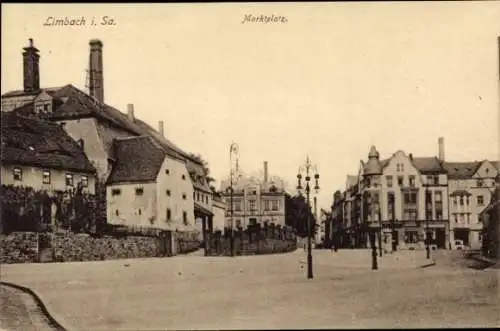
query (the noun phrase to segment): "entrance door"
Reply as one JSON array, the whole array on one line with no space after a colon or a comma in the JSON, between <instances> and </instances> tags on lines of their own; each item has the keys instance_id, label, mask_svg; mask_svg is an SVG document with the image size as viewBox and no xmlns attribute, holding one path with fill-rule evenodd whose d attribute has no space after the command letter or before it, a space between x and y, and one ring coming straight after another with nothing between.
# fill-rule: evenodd
<instances>
[{"instance_id":1,"label":"entrance door","mask_svg":"<svg viewBox=\"0 0 500 331\"><path fill-rule=\"evenodd\" d=\"M165 231L163 232L162 232L158 240L159 240L159 252L161 256L171 256L173 255L172 248L172 235L171 231Z\"/></svg>"},{"instance_id":2,"label":"entrance door","mask_svg":"<svg viewBox=\"0 0 500 331\"><path fill-rule=\"evenodd\" d=\"M436 244L439 249L446 249L446 236L445 229L436 229Z\"/></svg>"},{"instance_id":3,"label":"entrance door","mask_svg":"<svg viewBox=\"0 0 500 331\"><path fill-rule=\"evenodd\" d=\"M462 240L464 245L467 246L469 245L469 229L454 229L454 239L457 240Z\"/></svg>"}]
</instances>

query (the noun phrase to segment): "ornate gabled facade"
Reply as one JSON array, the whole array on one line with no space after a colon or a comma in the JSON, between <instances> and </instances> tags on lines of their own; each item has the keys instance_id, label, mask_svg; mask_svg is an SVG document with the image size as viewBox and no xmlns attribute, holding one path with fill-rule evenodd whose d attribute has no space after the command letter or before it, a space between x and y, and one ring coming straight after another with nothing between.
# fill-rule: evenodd
<instances>
[{"instance_id":1,"label":"ornate gabled facade","mask_svg":"<svg viewBox=\"0 0 500 331\"><path fill-rule=\"evenodd\" d=\"M226 227L240 227L245 228L249 225L258 223L262 224L266 223L285 226L285 185L284 181L278 178L268 178L267 162L264 162L264 178L249 177L241 176L237 182L233 182L232 189L232 199L230 192L231 185L229 181L222 181L221 185L221 189L224 199L228 206L226 213ZM233 216L231 225L231 198L233 205Z\"/></svg>"},{"instance_id":2,"label":"ornate gabled facade","mask_svg":"<svg viewBox=\"0 0 500 331\"><path fill-rule=\"evenodd\" d=\"M402 151L397 151L389 159L381 159L378 151L372 146L368 154L368 160L360 162L361 166L359 176L348 176L342 207L335 205L334 209L341 209L343 214L342 224L345 225L344 242L348 242L350 247L367 247L370 228L378 229L381 243L388 250L400 248L414 248L423 247L425 237L429 238L430 243L440 248L446 248L449 241L448 210L447 198L448 194L446 171L438 157L415 157Z\"/></svg>"}]
</instances>

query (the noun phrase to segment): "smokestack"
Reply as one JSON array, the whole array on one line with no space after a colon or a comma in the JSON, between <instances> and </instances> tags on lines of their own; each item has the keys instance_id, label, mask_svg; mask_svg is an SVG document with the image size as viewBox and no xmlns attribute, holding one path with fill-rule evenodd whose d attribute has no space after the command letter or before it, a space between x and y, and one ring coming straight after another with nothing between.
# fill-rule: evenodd
<instances>
[{"instance_id":1,"label":"smokestack","mask_svg":"<svg viewBox=\"0 0 500 331\"><path fill-rule=\"evenodd\" d=\"M34 47L32 37L29 40L29 46L24 48L23 57L23 88L25 92L31 92L40 90L39 65L39 59L40 57L38 49Z\"/></svg>"},{"instance_id":2,"label":"smokestack","mask_svg":"<svg viewBox=\"0 0 500 331\"><path fill-rule=\"evenodd\" d=\"M444 139L443 137L439 137L438 142L438 153L439 153L438 157L441 162L443 162L445 161L444 146Z\"/></svg>"},{"instance_id":3,"label":"smokestack","mask_svg":"<svg viewBox=\"0 0 500 331\"><path fill-rule=\"evenodd\" d=\"M164 136L164 121L159 121L158 124L158 130L161 135Z\"/></svg>"},{"instance_id":4,"label":"smokestack","mask_svg":"<svg viewBox=\"0 0 500 331\"><path fill-rule=\"evenodd\" d=\"M89 43L90 47L89 66L89 85L90 95L100 102L100 103L104 103L104 94L103 71L103 66L102 49L103 45L101 41L97 39L92 39Z\"/></svg>"},{"instance_id":5,"label":"smokestack","mask_svg":"<svg viewBox=\"0 0 500 331\"><path fill-rule=\"evenodd\" d=\"M135 121L134 112L134 105L132 104L127 104L127 113L129 121L133 122Z\"/></svg>"},{"instance_id":6,"label":"smokestack","mask_svg":"<svg viewBox=\"0 0 500 331\"><path fill-rule=\"evenodd\" d=\"M264 182L267 183L268 181L268 161L264 161Z\"/></svg>"}]
</instances>

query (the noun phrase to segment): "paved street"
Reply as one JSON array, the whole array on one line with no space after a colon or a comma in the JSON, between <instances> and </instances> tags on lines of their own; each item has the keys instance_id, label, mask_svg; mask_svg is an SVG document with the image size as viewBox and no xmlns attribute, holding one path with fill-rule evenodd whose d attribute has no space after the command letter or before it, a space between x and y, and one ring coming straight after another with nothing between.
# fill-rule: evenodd
<instances>
[{"instance_id":1,"label":"paved street","mask_svg":"<svg viewBox=\"0 0 500 331\"><path fill-rule=\"evenodd\" d=\"M2 279L34 288L57 314L67 323L81 330L128 329L200 329L296 328L461 327L499 326L498 301L498 270L476 270L468 268L457 252L435 252L436 266L425 268L418 267L426 263L424 251L408 251L384 256L377 271L371 271L371 256L368 250L341 250L336 254L328 250L314 250L315 280L306 280L305 251L299 250L293 253L265 256L253 256L229 258L188 256L160 259L127 260L80 263L10 265L3 266Z\"/></svg>"}]
</instances>

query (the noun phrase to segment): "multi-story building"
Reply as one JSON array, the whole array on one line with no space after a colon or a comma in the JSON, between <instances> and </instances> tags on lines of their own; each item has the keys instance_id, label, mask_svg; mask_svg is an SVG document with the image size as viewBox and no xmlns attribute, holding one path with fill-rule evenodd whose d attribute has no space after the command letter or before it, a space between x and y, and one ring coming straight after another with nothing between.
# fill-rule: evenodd
<instances>
[{"instance_id":1,"label":"multi-story building","mask_svg":"<svg viewBox=\"0 0 500 331\"><path fill-rule=\"evenodd\" d=\"M231 185L229 181L222 181L221 186L221 192L223 192L224 200L228 204L226 215L226 227L240 227L245 228L249 225L254 224L274 223L276 225L285 226L285 194L286 194L284 182L278 178L268 178L268 173L267 162L264 162L264 178L241 178L232 184L232 194L230 193ZM231 218L231 209L233 213Z\"/></svg>"},{"instance_id":2,"label":"multi-story building","mask_svg":"<svg viewBox=\"0 0 500 331\"><path fill-rule=\"evenodd\" d=\"M375 146L371 148L367 162L362 162L360 181L354 176L349 176L344 194L344 207L334 203L334 208L339 210L337 214L343 209L343 222L347 229L347 235L355 247L366 247L369 227L381 228L382 241L388 246L393 243L393 249L422 247L428 237L429 243L439 248L453 248L455 240L461 240L467 246L477 249L481 247L481 233L483 226L479 216L490 200L494 189L495 178L499 172L499 162L486 160L473 162L446 162L444 154L444 138L438 138L438 157L416 157L399 150L389 158L381 160Z\"/></svg>"},{"instance_id":3,"label":"multi-story building","mask_svg":"<svg viewBox=\"0 0 500 331\"><path fill-rule=\"evenodd\" d=\"M1 135L2 150L1 157L1 184L7 185L31 187L37 190L44 190L50 192L75 190L79 185L83 191L91 194L95 194L96 170L90 162L81 148L60 126L54 123L20 116L14 113L1 113L2 126Z\"/></svg>"},{"instance_id":4,"label":"multi-story building","mask_svg":"<svg viewBox=\"0 0 500 331\"><path fill-rule=\"evenodd\" d=\"M495 189L495 178L499 172L499 162L484 160L485 161L467 162L445 162L444 165L448 173L450 217L451 239L451 245L453 246L456 240L461 240L465 245L478 250L481 246L481 233L483 225L479 217L490 201Z\"/></svg>"},{"instance_id":5,"label":"multi-story building","mask_svg":"<svg viewBox=\"0 0 500 331\"><path fill-rule=\"evenodd\" d=\"M341 221L347 226L346 233L354 247L366 247L368 243L368 235L371 227L377 228L381 236L380 240L387 246L394 245L401 248L409 248L423 246L425 238L438 247L445 248L449 240L448 209L448 189L446 172L439 157L415 157L400 150L387 159L380 159L378 151L372 146L369 153L367 162L361 162L360 180L356 183L356 176L349 176L346 189L343 216L349 218ZM444 157L443 141L440 137L439 143L440 157Z\"/></svg>"},{"instance_id":6,"label":"multi-story building","mask_svg":"<svg viewBox=\"0 0 500 331\"><path fill-rule=\"evenodd\" d=\"M39 62L40 58L39 51L30 39L29 46L24 48L23 57L23 89L5 93L2 97L2 112L14 112L25 116L42 118L59 124L69 136L79 144L87 157L97 170L98 179L102 182L106 182L117 161L114 147L115 141L124 138L146 136L151 138L171 155L184 160L194 191L190 197L194 202L194 209L197 219L202 218L206 228L210 227L212 216L212 192L207 183L202 161L181 149L169 140L164 133L164 121L159 121L157 130L135 116L133 104L128 104L126 114L104 102L104 87L102 54L103 44L98 40L90 40L90 46L88 80L87 85L89 89L88 94L70 84L60 87L43 88L40 84ZM135 162L134 156L130 155L128 162Z\"/></svg>"},{"instance_id":7,"label":"multi-story building","mask_svg":"<svg viewBox=\"0 0 500 331\"><path fill-rule=\"evenodd\" d=\"M358 192L359 184L359 176L353 175L347 175L346 182L346 187L343 193L344 198L343 203L344 203L343 208L343 221L345 225L345 237L344 242L347 247L360 247L360 238L357 234L360 232L355 230L358 228L361 221L359 213L360 209L360 201Z\"/></svg>"},{"instance_id":8,"label":"multi-story building","mask_svg":"<svg viewBox=\"0 0 500 331\"><path fill-rule=\"evenodd\" d=\"M483 239L481 248L483 256L498 259L500 258L500 175L496 175L496 188L489 204L482 212L480 216L482 222L484 226L482 233Z\"/></svg>"},{"instance_id":9,"label":"multi-story building","mask_svg":"<svg viewBox=\"0 0 500 331\"><path fill-rule=\"evenodd\" d=\"M107 215L108 223L120 225L144 227L151 227L174 231L193 231L195 226L194 219L194 203L192 195L193 188L184 160L170 153L150 137L146 136L116 139L114 143L114 153L116 161L107 182ZM130 162L130 157L134 157L134 162Z\"/></svg>"},{"instance_id":10,"label":"multi-story building","mask_svg":"<svg viewBox=\"0 0 500 331\"><path fill-rule=\"evenodd\" d=\"M344 248L345 244L344 231L346 228L346 219L344 213L345 203L344 194L339 191L336 191L333 196L333 203L331 209L331 216L330 221L328 226L329 230L329 236L328 241L330 245L339 248Z\"/></svg>"}]
</instances>

